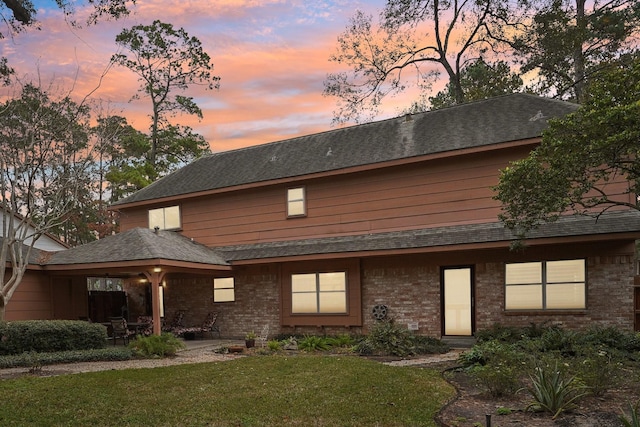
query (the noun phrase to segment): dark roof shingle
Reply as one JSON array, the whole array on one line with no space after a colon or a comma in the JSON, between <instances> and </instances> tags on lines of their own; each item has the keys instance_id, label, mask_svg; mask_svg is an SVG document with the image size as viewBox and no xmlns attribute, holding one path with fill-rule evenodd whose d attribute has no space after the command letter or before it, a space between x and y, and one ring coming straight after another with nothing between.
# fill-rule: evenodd
<instances>
[{"instance_id":1,"label":"dark roof shingle","mask_svg":"<svg viewBox=\"0 0 640 427\"><path fill-rule=\"evenodd\" d=\"M176 232L160 230L156 231L144 228L135 228L81 246L54 253L43 265L64 265L152 260L163 260L180 261L212 265L229 265L217 252Z\"/></svg>"},{"instance_id":2,"label":"dark roof shingle","mask_svg":"<svg viewBox=\"0 0 640 427\"><path fill-rule=\"evenodd\" d=\"M230 262L234 261L325 254L342 254L352 252L369 252L402 249L415 249L479 243L508 242L515 240L514 234L499 222L463 225L373 234L263 243L222 247L215 248ZM640 211L613 212L604 214L596 221L593 217L579 216L571 216L563 217L556 222L545 224L528 235L529 240L556 237L570 237L622 233L637 233L640 237Z\"/></svg>"},{"instance_id":3,"label":"dark roof shingle","mask_svg":"<svg viewBox=\"0 0 640 427\"><path fill-rule=\"evenodd\" d=\"M126 198L115 203L119 205L236 186L341 169L461 149L538 137L547 125L547 119L566 115L578 108L575 104L524 94L513 94L443 109L359 125L236 150L217 153L201 158Z\"/></svg>"}]
</instances>

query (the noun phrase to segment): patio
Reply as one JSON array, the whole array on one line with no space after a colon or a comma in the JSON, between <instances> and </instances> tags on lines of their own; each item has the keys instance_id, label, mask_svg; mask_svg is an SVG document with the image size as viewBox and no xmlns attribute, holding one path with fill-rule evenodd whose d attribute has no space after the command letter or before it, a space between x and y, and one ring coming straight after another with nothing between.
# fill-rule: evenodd
<instances>
[{"instance_id":1,"label":"patio","mask_svg":"<svg viewBox=\"0 0 640 427\"><path fill-rule=\"evenodd\" d=\"M188 351L208 349L215 350L223 347L240 346L245 346L244 340L222 339L199 339L195 340L181 340L187 348L181 351Z\"/></svg>"}]
</instances>

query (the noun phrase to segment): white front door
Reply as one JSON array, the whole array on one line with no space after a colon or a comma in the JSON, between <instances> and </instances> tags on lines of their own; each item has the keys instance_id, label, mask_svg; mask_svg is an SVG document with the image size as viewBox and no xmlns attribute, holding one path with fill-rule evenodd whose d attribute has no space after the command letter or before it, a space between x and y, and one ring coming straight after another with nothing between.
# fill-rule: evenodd
<instances>
[{"instance_id":1,"label":"white front door","mask_svg":"<svg viewBox=\"0 0 640 427\"><path fill-rule=\"evenodd\" d=\"M460 267L458 268L445 268L442 275L444 331L444 336L471 336L473 332L472 328L473 322L472 267Z\"/></svg>"}]
</instances>

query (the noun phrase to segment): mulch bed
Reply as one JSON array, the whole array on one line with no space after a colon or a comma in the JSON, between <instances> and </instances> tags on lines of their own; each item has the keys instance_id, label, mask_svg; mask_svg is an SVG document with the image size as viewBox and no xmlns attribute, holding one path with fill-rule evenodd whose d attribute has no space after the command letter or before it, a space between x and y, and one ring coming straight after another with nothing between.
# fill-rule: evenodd
<instances>
[{"instance_id":1,"label":"mulch bed","mask_svg":"<svg viewBox=\"0 0 640 427\"><path fill-rule=\"evenodd\" d=\"M515 394L499 398L492 397L477 384L471 376L459 370L455 370L455 363L450 363L438 366L443 372L444 378L457 388L457 397L442 409L437 419L441 426L450 427L473 427L486 426L489 414L492 427L516 426L537 427L623 427L619 417L622 413L622 409L628 410L628 403L634 404L640 400L640 384L629 377L629 381L620 388L610 391L601 398L587 397L580 401L579 407L569 412L563 413L554 421L549 413L527 411L527 407L533 401L530 395L525 389ZM509 413L504 415L498 415L498 408L507 408Z\"/></svg>"}]
</instances>

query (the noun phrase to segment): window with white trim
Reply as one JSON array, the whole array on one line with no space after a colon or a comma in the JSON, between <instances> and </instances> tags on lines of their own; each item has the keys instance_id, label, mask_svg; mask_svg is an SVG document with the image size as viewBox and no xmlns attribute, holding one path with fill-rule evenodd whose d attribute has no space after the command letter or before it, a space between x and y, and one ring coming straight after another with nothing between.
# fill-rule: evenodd
<instances>
[{"instance_id":1,"label":"window with white trim","mask_svg":"<svg viewBox=\"0 0 640 427\"><path fill-rule=\"evenodd\" d=\"M299 187L297 188L291 188L287 190L287 217L297 217L306 215L305 187Z\"/></svg>"},{"instance_id":2,"label":"window with white trim","mask_svg":"<svg viewBox=\"0 0 640 427\"><path fill-rule=\"evenodd\" d=\"M584 259L571 260L548 261L536 262L514 263L506 264L505 275L505 310L547 310L570 309L586 309L586 264Z\"/></svg>"},{"instance_id":3,"label":"window with white trim","mask_svg":"<svg viewBox=\"0 0 640 427\"><path fill-rule=\"evenodd\" d=\"M213 297L214 302L231 302L235 301L235 285L233 277L227 277L225 278L214 278L214 282Z\"/></svg>"},{"instance_id":4,"label":"window with white trim","mask_svg":"<svg viewBox=\"0 0 640 427\"><path fill-rule=\"evenodd\" d=\"M180 207L178 205L148 210L149 228L152 229L156 227L162 230L169 230L181 228Z\"/></svg>"},{"instance_id":5,"label":"window with white trim","mask_svg":"<svg viewBox=\"0 0 640 427\"><path fill-rule=\"evenodd\" d=\"M340 272L331 272L296 274L291 274L292 308L292 314L343 313L347 313L346 272L342 271Z\"/></svg>"}]
</instances>

